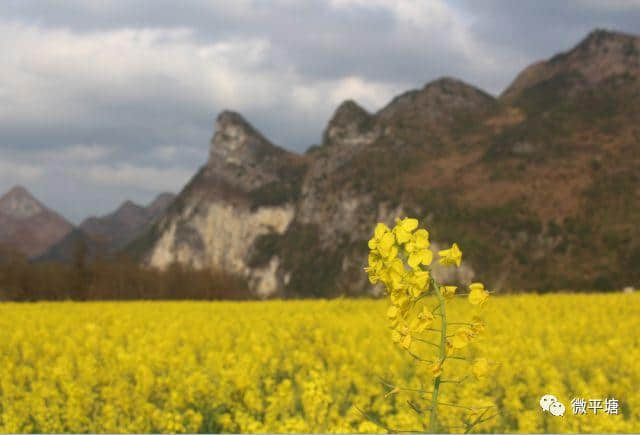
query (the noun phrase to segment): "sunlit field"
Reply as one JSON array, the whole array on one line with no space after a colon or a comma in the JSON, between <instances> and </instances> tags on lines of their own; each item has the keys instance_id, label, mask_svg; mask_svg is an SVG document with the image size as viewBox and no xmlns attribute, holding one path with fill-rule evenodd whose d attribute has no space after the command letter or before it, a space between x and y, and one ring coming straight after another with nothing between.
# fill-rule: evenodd
<instances>
[{"instance_id":1,"label":"sunlit field","mask_svg":"<svg viewBox=\"0 0 640 435\"><path fill-rule=\"evenodd\" d=\"M402 391L384 396L392 388L382 383L423 390L433 382L427 370L392 342L386 314L387 300L334 300L330 301L68 303L0 303L0 432L385 432L371 420L397 430L424 430L427 417L408 406L407 399L425 408L429 406L419 392ZM491 362L489 375L479 380L472 377L467 360L450 363L454 369L442 376L455 381L443 384L439 401L464 407L441 405L441 422L453 432L462 431L460 419L474 407L495 405L495 417L472 429L481 432L637 432L640 428L640 297L636 294L586 295L562 295L492 297L484 316L488 332L471 346L471 355L478 350ZM574 415L570 403L574 397L588 399L616 398L621 403L618 416L587 410L587 415ZM540 410L540 396L550 393L567 406L563 418ZM471 305L460 297L449 306L449 319L470 317ZM420 343L414 343L411 350L420 353Z\"/></svg>"}]
</instances>

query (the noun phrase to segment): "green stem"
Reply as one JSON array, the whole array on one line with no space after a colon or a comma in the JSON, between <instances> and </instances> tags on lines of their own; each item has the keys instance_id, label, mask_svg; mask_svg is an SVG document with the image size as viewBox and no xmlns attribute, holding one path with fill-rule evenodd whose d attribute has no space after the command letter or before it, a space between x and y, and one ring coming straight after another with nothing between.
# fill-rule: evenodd
<instances>
[{"instance_id":1,"label":"green stem","mask_svg":"<svg viewBox=\"0 0 640 435\"><path fill-rule=\"evenodd\" d=\"M442 364L446 357L446 328L447 324L446 319L445 304L443 296L440 294L439 287L432 278L430 282L433 287L434 292L438 299L441 317L440 356L439 364ZM440 375L434 379L434 383L430 410L429 433L435 433L438 425L437 420L438 395L441 382Z\"/></svg>"}]
</instances>

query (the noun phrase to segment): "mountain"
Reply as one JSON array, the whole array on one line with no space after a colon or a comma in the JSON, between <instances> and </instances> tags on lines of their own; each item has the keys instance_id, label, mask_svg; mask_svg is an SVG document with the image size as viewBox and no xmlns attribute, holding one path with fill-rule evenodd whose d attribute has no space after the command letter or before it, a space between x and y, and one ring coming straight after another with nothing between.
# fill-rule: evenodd
<instances>
[{"instance_id":1,"label":"mountain","mask_svg":"<svg viewBox=\"0 0 640 435\"><path fill-rule=\"evenodd\" d=\"M212 267L249 278L254 290L263 294L271 293L279 284L275 275L280 265L276 258L267 265L251 265L247 258L258 236L275 233L280 234L287 229L295 214L295 205L300 193L300 185L307 167L307 158L286 151L268 141L239 114L227 111L220 114L216 122L216 132L212 140L209 160L187 185L163 215L148 232L129 246L129 252L142 256L148 264L163 269L175 260L198 268Z\"/></svg>"},{"instance_id":2,"label":"mountain","mask_svg":"<svg viewBox=\"0 0 640 435\"><path fill-rule=\"evenodd\" d=\"M21 186L15 186L0 198L0 244L6 249L19 252L28 257L37 256L68 234L73 228L72 224L55 212L49 209L41 203L27 190Z\"/></svg>"},{"instance_id":3,"label":"mountain","mask_svg":"<svg viewBox=\"0 0 640 435\"><path fill-rule=\"evenodd\" d=\"M416 216L432 230L434 251L457 241L464 252L465 267L455 270L435 269L437 277L465 284L476 278L499 290L608 289L640 284L640 160L640 37L597 29L571 50L527 67L498 98L448 76L398 96L376 113L369 113L352 100L340 104L324 131L322 144L312 147L303 155L290 153L269 142L237 113L225 112L218 117L209 159L165 213L146 234L127 248L149 265L162 268L175 261L198 267L213 266L248 278L253 290L264 296L326 296L361 293L371 287L363 271L367 256L366 242L378 220L392 225L395 217Z\"/></svg>"},{"instance_id":4,"label":"mountain","mask_svg":"<svg viewBox=\"0 0 640 435\"><path fill-rule=\"evenodd\" d=\"M162 193L146 206L142 206L126 200L116 211L101 217L91 217L85 220L39 258L39 260L57 260L70 261L79 247L86 249L88 257L94 257L98 255L111 255L120 251L126 245L146 230L165 210L175 198L175 194L167 193Z\"/></svg>"}]
</instances>

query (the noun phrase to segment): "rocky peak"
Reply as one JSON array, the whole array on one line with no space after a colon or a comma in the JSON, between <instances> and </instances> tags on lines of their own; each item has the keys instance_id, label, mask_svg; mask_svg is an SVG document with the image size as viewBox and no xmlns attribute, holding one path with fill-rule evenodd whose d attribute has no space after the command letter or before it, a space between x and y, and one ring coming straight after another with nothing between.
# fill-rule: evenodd
<instances>
[{"instance_id":1,"label":"rocky peak","mask_svg":"<svg viewBox=\"0 0 640 435\"><path fill-rule=\"evenodd\" d=\"M21 186L15 186L4 195L5 196L0 197L0 213L13 218L20 219L25 219L40 214L45 208L32 195L28 190Z\"/></svg>"},{"instance_id":2,"label":"rocky peak","mask_svg":"<svg viewBox=\"0 0 640 435\"><path fill-rule=\"evenodd\" d=\"M135 203L130 200L126 200L125 202L121 204L119 208L114 212L113 217L126 221L130 219L136 219L145 214L145 208Z\"/></svg>"},{"instance_id":3,"label":"rocky peak","mask_svg":"<svg viewBox=\"0 0 640 435\"><path fill-rule=\"evenodd\" d=\"M26 189L20 186L16 186L0 198L0 244L13 251L20 252L29 257L33 257L42 253L72 230L72 225L59 215L45 206L39 201Z\"/></svg>"},{"instance_id":4,"label":"rocky peak","mask_svg":"<svg viewBox=\"0 0 640 435\"><path fill-rule=\"evenodd\" d=\"M496 101L492 96L476 88L457 79L449 77L443 77L426 84L422 89L408 91L396 97L386 106L377 113L380 118L386 120L390 120L410 117L429 118L425 121L441 121L456 113L481 109Z\"/></svg>"},{"instance_id":5,"label":"rocky peak","mask_svg":"<svg viewBox=\"0 0 640 435\"><path fill-rule=\"evenodd\" d=\"M146 208L151 214L155 216L165 210L174 199L175 199L176 195L172 193L167 192L163 192L156 197Z\"/></svg>"},{"instance_id":6,"label":"rocky peak","mask_svg":"<svg viewBox=\"0 0 640 435\"><path fill-rule=\"evenodd\" d=\"M352 100L346 100L338 106L327 126L324 133L323 142L326 145L335 144L341 142L347 142L367 132L371 125L372 117L367 111Z\"/></svg>"},{"instance_id":7,"label":"rocky peak","mask_svg":"<svg viewBox=\"0 0 640 435\"><path fill-rule=\"evenodd\" d=\"M587 52L593 55L598 55L603 53L607 53L610 48L616 50L621 49L625 49L633 51L633 48L629 45L638 43L639 37L625 33L609 31L604 29L596 29L591 32L569 52ZM636 53L628 52L627 55L638 55L637 51ZM560 55L554 57L562 57L562 53Z\"/></svg>"},{"instance_id":8,"label":"rocky peak","mask_svg":"<svg viewBox=\"0 0 640 435\"><path fill-rule=\"evenodd\" d=\"M215 124L215 133L211 141L209 165L219 166L227 165L238 166L250 166L261 162L264 158L274 154L278 154L281 150L273 145L238 113L230 111L223 111L218 117Z\"/></svg>"},{"instance_id":9,"label":"rocky peak","mask_svg":"<svg viewBox=\"0 0 640 435\"><path fill-rule=\"evenodd\" d=\"M193 180L187 187L212 192L212 185L219 194L236 197L243 192L249 193L270 183L276 182L286 176L287 168L300 166L298 160L305 158L289 152L273 144L239 114L231 111L224 111L218 117L215 124L216 131L211 141L210 154L209 160L197 180Z\"/></svg>"},{"instance_id":10,"label":"rocky peak","mask_svg":"<svg viewBox=\"0 0 640 435\"><path fill-rule=\"evenodd\" d=\"M556 55L546 61L537 62L523 70L501 96L502 100L512 100L523 94L524 91L544 82L555 79L562 82L567 95L576 90L595 87L605 80L615 76L628 75L636 78L640 77L640 37L626 34L599 29L592 32L571 50Z\"/></svg>"}]
</instances>

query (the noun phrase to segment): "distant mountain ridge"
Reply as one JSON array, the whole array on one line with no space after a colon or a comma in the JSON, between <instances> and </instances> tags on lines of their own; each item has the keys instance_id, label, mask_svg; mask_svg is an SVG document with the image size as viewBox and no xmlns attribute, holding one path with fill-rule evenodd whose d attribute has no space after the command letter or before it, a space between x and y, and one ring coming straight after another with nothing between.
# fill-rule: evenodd
<instances>
[{"instance_id":1,"label":"distant mountain ridge","mask_svg":"<svg viewBox=\"0 0 640 435\"><path fill-rule=\"evenodd\" d=\"M167 193L162 193L146 206L137 205L128 199L113 212L104 216L87 218L80 225L51 247L37 259L42 260L53 260L70 261L73 257L75 251L81 244L90 258L100 255L113 255L122 250L126 245L145 231L165 210L175 198L175 194Z\"/></svg>"},{"instance_id":2,"label":"distant mountain ridge","mask_svg":"<svg viewBox=\"0 0 640 435\"><path fill-rule=\"evenodd\" d=\"M52 245L61 239L72 230L73 225L61 216L38 201L28 190L21 186L15 186L0 198L0 244L5 248L22 253L28 257L36 256L42 253Z\"/></svg>"},{"instance_id":3,"label":"distant mountain ridge","mask_svg":"<svg viewBox=\"0 0 640 435\"><path fill-rule=\"evenodd\" d=\"M572 49L526 68L498 98L453 78L443 78L398 96L376 113L369 113L352 100L340 104L325 130L322 144L309 149L304 155L287 152L271 143L237 113L224 112L218 117L209 160L151 229L130 246L146 264L162 268L175 261L198 267L215 267L247 277L254 291L264 296L325 296L360 293L371 288L362 269L366 263L366 242L378 220L392 224L395 217L415 216L431 228L436 249L457 240L464 252L465 268L445 271L436 267L435 274L463 284L478 278L494 289L611 289L640 284L640 201L640 37L596 29Z\"/></svg>"}]
</instances>

